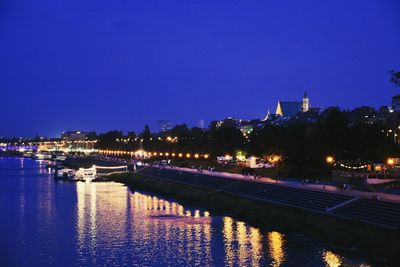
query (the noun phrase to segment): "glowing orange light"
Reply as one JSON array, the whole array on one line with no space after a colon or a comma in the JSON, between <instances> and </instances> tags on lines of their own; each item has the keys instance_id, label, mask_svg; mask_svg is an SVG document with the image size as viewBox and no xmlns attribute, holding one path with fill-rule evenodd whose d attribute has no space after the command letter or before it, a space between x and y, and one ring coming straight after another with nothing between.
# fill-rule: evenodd
<instances>
[{"instance_id":1,"label":"glowing orange light","mask_svg":"<svg viewBox=\"0 0 400 267\"><path fill-rule=\"evenodd\" d=\"M280 160L280 156L274 156L272 160L274 162L276 162Z\"/></svg>"},{"instance_id":2,"label":"glowing orange light","mask_svg":"<svg viewBox=\"0 0 400 267\"><path fill-rule=\"evenodd\" d=\"M387 161L388 166L389 165L393 165L394 163L394 159L393 158L389 158Z\"/></svg>"},{"instance_id":3,"label":"glowing orange light","mask_svg":"<svg viewBox=\"0 0 400 267\"><path fill-rule=\"evenodd\" d=\"M190 152L189 154L188 152L186 155L187 158L190 158L191 156Z\"/></svg>"},{"instance_id":4,"label":"glowing orange light","mask_svg":"<svg viewBox=\"0 0 400 267\"><path fill-rule=\"evenodd\" d=\"M199 154L195 154L194 156L195 158L199 158Z\"/></svg>"},{"instance_id":5,"label":"glowing orange light","mask_svg":"<svg viewBox=\"0 0 400 267\"><path fill-rule=\"evenodd\" d=\"M326 157L326 161L329 165L330 164L334 163L335 160L334 159L332 156L328 156Z\"/></svg>"},{"instance_id":6,"label":"glowing orange light","mask_svg":"<svg viewBox=\"0 0 400 267\"><path fill-rule=\"evenodd\" d=\"M181 152L180 154L179 152L178 157L182 157L183 156Z\"/></svg>"}]
</instances>

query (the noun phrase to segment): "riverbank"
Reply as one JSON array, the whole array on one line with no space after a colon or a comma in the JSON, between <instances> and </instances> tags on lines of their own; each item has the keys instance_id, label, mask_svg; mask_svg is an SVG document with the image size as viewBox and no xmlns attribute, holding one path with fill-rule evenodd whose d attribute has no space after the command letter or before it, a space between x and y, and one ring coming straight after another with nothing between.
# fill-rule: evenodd
<instances>
[{"instance_id":1,"label":"riverbank","mask_svg":"<svg viewBox=\"0 0 400 267\"><path fill-rule=\"evenodd\" d=\"M373 256L383 262L400 262L400 256L398 253L400 246L399 239L400 235L399 231L392 230L378 227L351 220L344 219L306 211L300 209L273 205L263 202L252 200L213 190L180 184L155 178L147 177L135 174L121 174L110 177L113 181L119 182L137 189L149 191L179 200L193 205L202 206L222 214L227 214L248 222L258 227L278 230L283 229L294 233L298 233L322 242L326 242L345 249L356 249Z\"/></svg>"},{"instance_id":2,"label":"riverbank","mask_svg":"<svg viewBox=\"0 0 400 267\"><path fill-rule=\"evenodd\" d=\"M85 168L90 168L94 165L107 166L118 166L122 163L118 163L99 159L87 157L87 158L79 158L68 157L67 159L62 162L62 164L66 167L74 169Z\"/></svg>"},{"instance_id":3,"label":"riverbank","mask_svg":"<svg viewBox=\"0 0 400 267\"><path fill-rule=\"evenodd\" d=\"M0 157L22 157L23 155L23 153L18 151L0 151Z\"/></svg>"}]
</instances>

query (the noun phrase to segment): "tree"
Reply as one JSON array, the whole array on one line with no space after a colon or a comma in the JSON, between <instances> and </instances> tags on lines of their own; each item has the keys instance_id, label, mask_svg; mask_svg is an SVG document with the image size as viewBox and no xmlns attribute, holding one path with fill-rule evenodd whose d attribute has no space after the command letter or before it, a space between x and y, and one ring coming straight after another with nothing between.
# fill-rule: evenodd
<instances>
[{"instance_id":1,"label":"tree","mask_svg":"<svg viewBox=\"0 0 400 267\"><path fill-rule=\"evenodd\" d=\"M397 86L400 86L400 72L398 71L393 71L393 70L389 72L391 75L390 82L391 82Z\"/></svg>"},{"instance_id":2,"label":"tree","mask_svg":"<svg viewBox=\"0 0 400 267\"><path fill-rule=\"evenodd\" d=\"M221 127L212 131L210 135L210 149L212 154L215 155L233 154L238 149L242 149L245 143L245 139L239 129L232 127Z\"/></svg>"},{"instance_id":3,"label":"tree","mask_svg":"<svg viewBox=\"0 0 400 267\"><path fill-rule=\"evenodd\" d=\"M145 125L144 129L141 135L141 139L142 138L145 140L149 140L151 138L151 134L150 127L147 125Z\"/></svg>"},{"instance_id":4,"label":"tree","mask_svg":"<svg viewBox=\"0 0 400 267\"><path fill-rule=\"evenodd\" d=\"M114 130L113 130L103 134L102 133L99 137L99 140L96 145L96 148L101 148L116 149L121 148L122 144L123 143L118 142L119 139L123 138L123 134L122 131Z\"/></svg>"},{"instance_id":5,"label":"tree","mask_svg":"<svg viewBox=\"0 0 400 267\"><path fill-rule=\"evenodd\" d=\"M98 139L98 136L95 131L91 131L87 133L87 138L90 140L94 140Z\"/></svg>"},{"instance_id":6,"label":"tree","mask_svg":"<svg viewBox=\"0 0 400 267\"><path fill-rule=\"evenodd\" d=\"M129 137L127 138L135 139L136 137L136 135L135 131L129 131L127 136Z\"/></svg>"},{"instance_id":7,"label":"tree","mask_svg":"<svg viewBox=\"0 0 400 267\"><path fill-rule=\"evenodd\" d=\"M144 141L140 141L142 142L142 148L146 150L150 149L152 148L151 143L151 134L150 127L147 125L145 125L144 129L140 137Z\"/></svg>"}]
</instances>

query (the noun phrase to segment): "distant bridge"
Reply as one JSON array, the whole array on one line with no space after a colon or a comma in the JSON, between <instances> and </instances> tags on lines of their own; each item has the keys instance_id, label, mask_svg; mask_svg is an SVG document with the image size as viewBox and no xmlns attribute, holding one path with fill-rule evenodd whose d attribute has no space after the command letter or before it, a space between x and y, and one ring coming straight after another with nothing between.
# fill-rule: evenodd
<instances>
[{"instance_id":1,"label":"distant bridge","mask_svg":"<svg viewBox=\"0 0 400 267\"><path fill-rule=\"evenodd\" d=\"M23 152L29 150L38 151L57 152L57 151L66 153L77 152L88 154L98 151L94 147L97 140L91 140L69 141L60 140L58 141L44 141L34 142L12 143L0 143L0 151L18 151Z\"/></svg>"},{"instance_id":2,"label":"distant bridge","mask_svg":"<svg viewBox=\"0 0 400 267\"><path fill-rule=\"evenodd\" d=\"M0 150L3 151L19 151L34 150L38 150L38 146L36 145L1 145L0 143Z\"/></svg>"}]
</instances>

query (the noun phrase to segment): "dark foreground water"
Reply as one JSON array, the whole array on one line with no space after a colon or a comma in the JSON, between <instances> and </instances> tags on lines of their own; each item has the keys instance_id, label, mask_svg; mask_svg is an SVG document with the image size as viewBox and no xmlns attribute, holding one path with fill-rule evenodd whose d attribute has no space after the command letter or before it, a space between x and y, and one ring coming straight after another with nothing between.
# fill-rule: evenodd
<instances>
[{"instance_id":1,"label":"dark foreground water","mask_svg":"<svg viewBox=\"0 0 400 267\"><path fill-rule=\"evenodd\" d=\"M350 253L339 252L324 245L295 236L275 231L263 231L233 218L215 215L205 210L184 206L179 203L151 194L140 192L132 192L126 187L116 183L56 182L43 163L29 159L9 158L0 158L0 266L277 266L373 266L364 259Z\"/></svg>"}]
</instances>

